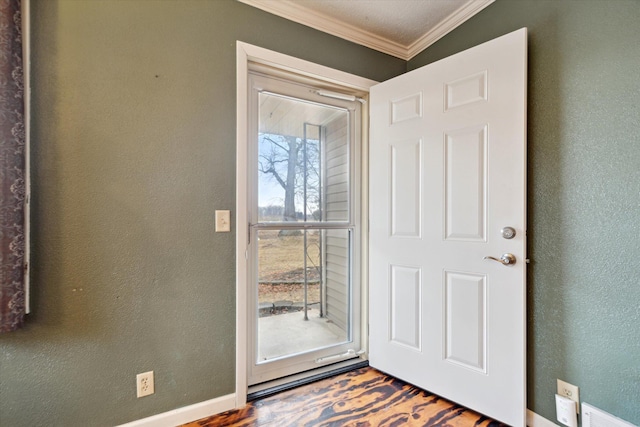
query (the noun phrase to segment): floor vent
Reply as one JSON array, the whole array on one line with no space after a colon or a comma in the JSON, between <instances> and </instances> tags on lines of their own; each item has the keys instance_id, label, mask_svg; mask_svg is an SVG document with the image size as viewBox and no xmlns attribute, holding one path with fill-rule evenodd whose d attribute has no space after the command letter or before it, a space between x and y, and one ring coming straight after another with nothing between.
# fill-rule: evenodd
<instances>
[{"instance_id":1,"label":"floor vent","mask_svg":"<svg viewBox=\"0 0 640 427\"><path fill-rule=\"evenodd\" d=\"M586 403L582 403L582 427L638 427L632 424L594 407Z\"/></svg>"}]
</instances>

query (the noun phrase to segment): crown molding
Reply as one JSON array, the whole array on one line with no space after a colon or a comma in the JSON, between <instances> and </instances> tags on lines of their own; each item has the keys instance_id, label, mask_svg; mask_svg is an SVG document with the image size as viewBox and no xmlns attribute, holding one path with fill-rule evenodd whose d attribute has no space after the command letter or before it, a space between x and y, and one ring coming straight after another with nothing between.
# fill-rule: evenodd
<instances>
[{"instance_id":1,"label":"crown molding","mask_svg":"<svg viewBox=\"0 0 640 427\"><path fill-rule=\"evenodd\" d=\"M407 56L409 60L456 28L494 2L496 0L470 0L464 5L434 27L413 43L407 47Z\"/></svg>"},{"instance_id":2,"label":"crown molding","mask_svg":"<svg viewBox=\"0 0 640 427\"><path fill-rule=\"evenodd\" d=\"M389 40L341 21L337 21L332 17L312 11L307 8L289 0L270 1L268 0L236 0L238 1L292 21L370 48L406 60L406 46Z\"/></svg>"},{"instance_id":3,"label":"crown molding","mask_svg":"<svg viewBox=\"0 0 640 427\"><path fill-rule=\"evenodd\" d=\"M426 33L416 41L408 46L398 43L343 22L337 21L333 18L313 11L290 0L236 0L238 1L292 21L344 39L395 57L405 60L409 60L495 1L496 0L470 0L464 5L431 30Z\"/></svg>"}]
</instances>

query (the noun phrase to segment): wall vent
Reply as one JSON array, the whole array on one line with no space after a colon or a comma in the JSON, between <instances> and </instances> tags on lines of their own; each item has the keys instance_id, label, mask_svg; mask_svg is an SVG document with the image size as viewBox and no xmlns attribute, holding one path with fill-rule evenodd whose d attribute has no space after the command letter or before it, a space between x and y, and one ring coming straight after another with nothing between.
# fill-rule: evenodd
<instances>
[{"instance_id":1,"label":"wall vent","mask_svg":"<svg viewBox=\"0 0 640 427\"><path fill-rule=\"evenodd\" d=\"M639 427L632 424L583 402L582 405L582 427Z\"/></svg>"}]
</instances>

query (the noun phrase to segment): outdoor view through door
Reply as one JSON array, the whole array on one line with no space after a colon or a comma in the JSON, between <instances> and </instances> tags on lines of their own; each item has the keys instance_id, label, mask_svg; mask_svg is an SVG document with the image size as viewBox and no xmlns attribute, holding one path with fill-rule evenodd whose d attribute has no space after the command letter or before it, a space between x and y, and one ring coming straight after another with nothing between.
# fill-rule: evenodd
<instances>
[{"instance_id":1,"label":"outdoor view through door","mask_svg":"<svg viewBox=\"0 0 640 427\"><path fill-rule=\"evenodd\" d=\"M357 240L354 170L357 166L355 161L357 117L361 107L360 102L322 97L314 87L257 74L250 74L250 105L253 117L250 133L254 146L249 149L253 192L250 216L251 259L250 320L253 329L249 345L252 355L249 365L249 384L256 384L317 367L330 362L356 356L359 346L359 328L354 323L354 315L359 312L359 299L354 299L359 290L354 287L354 252Z\"/></svg>"}]
</instances>

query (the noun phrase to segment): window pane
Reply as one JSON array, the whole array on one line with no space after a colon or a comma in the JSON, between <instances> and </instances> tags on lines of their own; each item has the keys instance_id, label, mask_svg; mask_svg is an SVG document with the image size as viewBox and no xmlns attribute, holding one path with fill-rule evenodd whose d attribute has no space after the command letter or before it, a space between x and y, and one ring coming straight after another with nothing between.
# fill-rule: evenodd
<instances>
[{"instance_id":1,"label":"window pane","mask_svg":"<svg viewBox=\"0 0 640 427\"><path fill-rule=\"evenodd\" d=\"M257 231L258 243L258 342L257 363L344 343L351 339L350 307L351 291L349 266L350 262L350 231L345 229L300 231L282 230L261 230Z\"/></svg>"},{"instance_id":2,"label":"window pane","mask_svg":"<svg viewBox=\"0 0 640 427\"><path fill-rule=\"evenodd\" d=\"M317 104L266 93L259 93L258 172L258 222L299 221L349 221L349 112L335 107Z\"/></svg>"}]
</instances>

